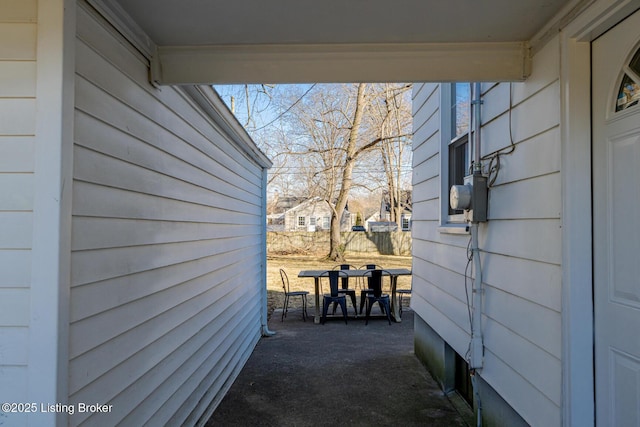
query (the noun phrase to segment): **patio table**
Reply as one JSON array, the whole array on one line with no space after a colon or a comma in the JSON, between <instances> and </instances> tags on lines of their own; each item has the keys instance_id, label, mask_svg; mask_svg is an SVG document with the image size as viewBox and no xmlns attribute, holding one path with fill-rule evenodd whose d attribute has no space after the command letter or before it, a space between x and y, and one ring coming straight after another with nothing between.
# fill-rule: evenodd
<instances>
[{"instance_id":1,"label":"patio table","mask_svg":"<svg viewBox=\"0 0 640 427\"><path fill-rule=\"evenodd\" d=\"M411 270L406 268L391 268L387 269L383 269L383 275L391 277L391 314L395 321L396 322L401 322L401 317L396 293L397 281L399 276L407 276L412 274ZM314 323L320 323L320 277L327 277L326 270L303 270L299 272L298 277L304 278L302 277L314 278L315 304L315 312ZM350 277L365 277L369 270L361 269L352 269L348 270L340 270Z\"/></svg>"}]
</instances>

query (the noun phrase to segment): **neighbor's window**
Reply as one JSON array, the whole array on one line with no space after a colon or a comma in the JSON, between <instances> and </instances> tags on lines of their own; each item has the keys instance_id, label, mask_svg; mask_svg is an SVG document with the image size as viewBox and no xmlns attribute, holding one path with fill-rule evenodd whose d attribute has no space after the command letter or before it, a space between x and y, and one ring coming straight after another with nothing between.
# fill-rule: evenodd
<instances>
[{"instance_id":1,"label":"neighbor's window","mask_svg":"<svg viewBox=\"0 0 640 427\"><path fill-rule=\"evenodd\" d=\"M316 218L314 217L310 217L309 220L309 225L311 226L315 226L316 224Z\"/></svg>"},{"instance_id":2,"label":"neighbor's window","mask_svg":"<svg viewBox=\"0 0 640 427\"><path fill-rule=\"evenodd\" d=\"M324 218L323 216L323 226L322 224L323 229L327 229L330 228L330 218L329 216L325 216Z\"/></svg>"},{"instance_id":3,"label":"neighbor's window","mask_svg":"<svg viewBox=\"0 0 640 427\"><path fill-rule=\"evenodd\" d=\"M306 218L303 216L299 216L298 219L298 226L300 226L304 227L306 223Z\"/></svg>"},{"instance_id":4,"label":"neighbor's window","mask_svg":"<svg viewBox=\"0 0 640 427\"><path fill-rule=\"evenodd\" d=\"M410 222L408 217L402 217L402 230L409 230L409 224Z\"/></svg>"}]
</instances>

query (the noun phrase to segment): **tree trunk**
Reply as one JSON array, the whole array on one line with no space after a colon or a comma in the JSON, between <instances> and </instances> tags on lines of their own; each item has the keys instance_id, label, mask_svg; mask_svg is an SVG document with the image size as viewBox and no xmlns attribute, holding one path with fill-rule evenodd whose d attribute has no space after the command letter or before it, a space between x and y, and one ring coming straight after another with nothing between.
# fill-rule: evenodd
<instances>
[{"instance_id":1,"label":"tree trunk","mask_svg":"<svg viewBox=\"0 0 640 427\"><path fill-rule=\"evenodd\" d=\"M344 248L342 244L340 231L341 227L341 219L347 203L349 194L352 184L352 175L355 162L356 146L359 134L360 127L364 113L365 107L365 94L366 84L362 83L358 85L357 96L357 101L354 116L353 123L350 130L348 143L346 149L345 165L342 176L342 181L331 220L330 229L330 251L328 255L329 259L340 262L344 260Z\"/></svg>"}]
</instances>

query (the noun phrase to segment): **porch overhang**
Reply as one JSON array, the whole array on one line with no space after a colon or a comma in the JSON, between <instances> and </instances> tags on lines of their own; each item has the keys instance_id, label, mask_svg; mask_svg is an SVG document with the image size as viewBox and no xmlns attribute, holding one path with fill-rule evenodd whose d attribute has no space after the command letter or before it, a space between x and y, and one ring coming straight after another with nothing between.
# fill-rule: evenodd
<instances>
[{"instance_id":1,"label":"porch overhang","mask_svg":"<svg viewBox=\"0 0 640 427\"><path fill-rule=\"evenodd\" d=\"M530 75L532 50L552 37L574 16L594 0L529 0L525 2L458 0L452 3L435 0L371 0L359 2L300 0L292 1L237 0L233 2L184 0L84 0L100 11L150 62L152 82L159 85L252 83L381 82L523 81Z\"/></svg>"},{"instance_id":2,"label":"porch overhang","mask_svg":"<svg viewBox=\"0 0 640 427\"><path fill-rule=\"evenodd\" d=\"M152 58L152 79L159 84L290 83L319 82L323 83L344 82L488 81L522 81L531 74L530 48L527 42L497 42L493 43L420 43L279 45L159 46Z\"/></svg>"}]
</instances>

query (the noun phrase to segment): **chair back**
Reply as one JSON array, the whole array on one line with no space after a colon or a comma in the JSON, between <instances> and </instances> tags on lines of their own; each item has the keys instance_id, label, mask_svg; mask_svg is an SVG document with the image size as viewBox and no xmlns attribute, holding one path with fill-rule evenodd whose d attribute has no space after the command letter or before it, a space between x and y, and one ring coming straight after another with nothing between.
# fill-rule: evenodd
<instances>
[{"instance_id":1,"label":"chair back","mask_svg":"<svg viewBox=\"0 0 640 427\"><path fill-rule=\"evenodd\" d=\"M373 269L365 273L369 280L369 289L373 289L373 295L377 298L381 297L382 293L383 281L383 274L384 270L378 269Z\"/></svg>"},{"instance_id":2,"label":"chair back","mask_svg":"<svg viewBox=\"0 0 640 427\"><path fill-rule=\"evenodd\" d=\"M375 297L379 298L382 294L382 270L376 269L375 269L371 271L371 289L373 289L373 293Z\"/></svg>"},{"instance_id":3,"label":"chair back","mask_svg":"<svg viewBox=\"0 0 640 427\"><path fill-rule=\"evenodd\" d=\"M285 293L289 293L289 282L288 277L284 269L279 269L282 282L282 285Z\"/></svg>"},{"instance_id":4,"label":"chair back","mask_svg":"<svg viewBox=\"0 0 640 427\"><path fill-rule=\"evenodd\" d=\"M353 267L355 270L355 267L349 264L341 264L336 266L335 265L334 269L345 270L349 270ZM341 280L341 288L344 289L348 289L349 279L348 275L347 277L342 277Z\"/></svg>"},{"instance_id":5,"label":"chair back","mask_svg":"<svg viewBox=\"0 0 640 427\"><path fill-rule=\"evenodd\" d=\"M360 269L373 270L378 269L382 270L382 267L375 264L366 264L362 266L361 265ZM371 283L372 277L371 275L367 275L367 289L373 289Z\"/></svg>"},{"instance_id":6,"label":"chair back","mask_svg":"<svg viewBox=\"0 0 640 427\"><path fill-rule=\"evenodd\" d=\"M339 270L328 270L327 274L329 281L330 289L330 293L332 297L337 297L338 293L339 277L347 277L346 273Z\"/></svg>"}]
</instances>

